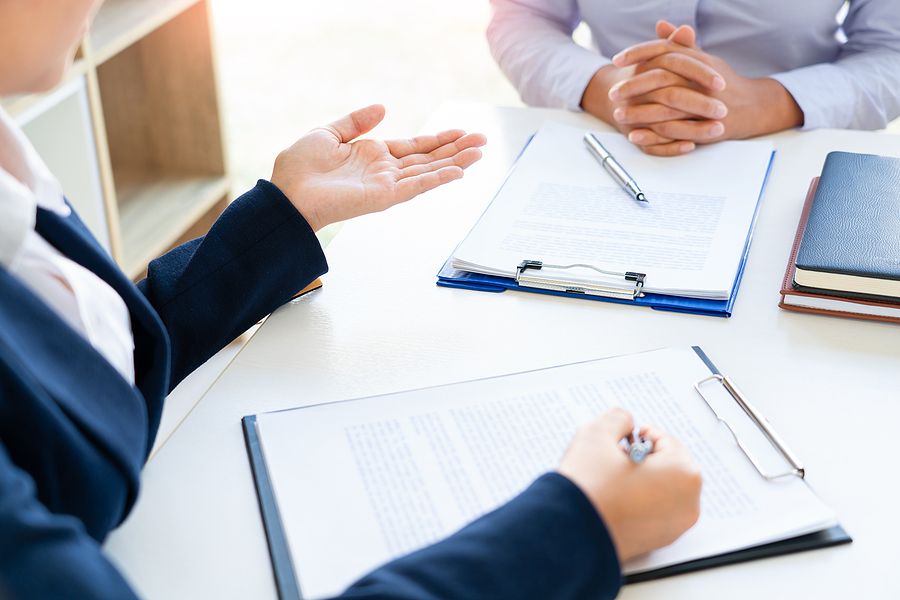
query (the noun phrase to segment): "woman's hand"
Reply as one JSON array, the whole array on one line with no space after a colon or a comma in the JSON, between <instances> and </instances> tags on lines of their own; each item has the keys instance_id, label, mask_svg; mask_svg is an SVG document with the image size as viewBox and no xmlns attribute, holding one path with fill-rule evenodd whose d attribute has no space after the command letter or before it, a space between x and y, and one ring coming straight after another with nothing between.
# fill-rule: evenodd
<instances>
[{"instance_id":1,"label":"woman's hand","mask_svg":"<svg viewBox=\"0 0 900 600\"><path fill-rule=\"evenodd\" d=\"M558 472L573 481L585 494L600 514L614 543L620 562L625 562L641 554L671 544L699 519L702 478L688 451L673 437L651 426L642 428L641 434L654 442L653 451L639 464L635 464L618 444L633 432L634 424L631 414L617 407L608 411L590 423L579 429L558 467Z\"/></svg>"},{"instance_id":2,"label":"woman's hand","mask_svg":"<svg viewBox=\"0 0 900 600\"><path fill-rule=\"evenodd\" d=\"M315 231L329 224L372 212L380 211L463 176L463 170L481 158L481 151L477 148L487 143L484 135L455 130L403 140L381 141L364 139L350 142L373 129L384 118L385 110L382 105L373 105L352 113L329 125L314 129L277 156L271 180L288 198Z\"/></svg>"}]
</instances>

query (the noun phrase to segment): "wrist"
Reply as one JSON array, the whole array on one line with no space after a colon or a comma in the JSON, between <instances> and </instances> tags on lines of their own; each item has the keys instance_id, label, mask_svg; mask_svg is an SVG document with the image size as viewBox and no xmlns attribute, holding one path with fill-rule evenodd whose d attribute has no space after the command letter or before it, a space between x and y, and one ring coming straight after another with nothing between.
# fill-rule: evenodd
<instances>
[{"instance_id":1,"label":"wrist","mask_svg":"<svg viewBox=\"0 0 900 600\"><path fill-rule=\"evenodd\" d=\"M608 64L597 71L591 79L582 97L581 108L587 112L614 126L619 127L613 116L613 112L618 104L610 100L608 95L611 87L621 79L619 75L620 69L612 64Z\"/></svg>"},{"instance_id":2,"label":"wrist","mask_svg":"<svg viewBox=\"0 0 900 600\"><path fill-rule=\"evenodd\" d=\"M802 126L804 121L804 115L798 104L784 86L774 79L765 78L753 80L753 92L750 96L751 100L752 114L745 124L748 128L743 138L767 134Z\"/></svg>"},{"instance_id":3,"label":"wrist","mask_svg":"<svg viewBox=\"0 0 900 600\"><path fill-rule=\"evenodd\" d=\"M801 127L804 123L804 115L802 110L799 105L787 89L779 82L773 79L765 79L766 85L772 89L770 97L774 99L778 109L772 112L777 116L777 121L771 124L772 128L770 132L774 132L797 127Z\"/></svg>"},{"instance_id":4,"label":"wrist","mask_svg":"<svg viewBox=\"0 0 900 600\"><path fill-rule=\"evenodd\" d=\"M297 193L291 192L288 185L274 176L269 182L281 192L292 206L308 224L315 234L328 223L322 223L317 217L315 211L308 207L301 206Z\"/></svg>"}]
</instances>

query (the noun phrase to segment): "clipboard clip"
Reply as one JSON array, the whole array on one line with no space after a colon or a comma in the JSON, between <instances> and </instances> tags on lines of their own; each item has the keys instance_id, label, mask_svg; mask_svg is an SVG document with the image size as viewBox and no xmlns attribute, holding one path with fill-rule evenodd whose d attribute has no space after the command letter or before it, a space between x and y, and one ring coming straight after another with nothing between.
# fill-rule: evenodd
<instances>
[{"instance_id":1,"label":"clipboard clip","mask_svg":"<svg viewBox=\"0 0 900 600\"><path fill-rule=\"evenodd\" d=\"M646 277L645 273L607 271L591 265L581 263L568 265L549 265L536 260L523 260L516 268L515 280L519 286L562 292L629 300L634 300L645 295L642 291ZM555 269L569 269L579 267L591 269L602 274L624 278L625 281L635 281L633 288L623 288L610 285L562 282L545 277L530 276L525 273L530 269L539 270L545 267Z\"/></svg>"},{"instance_id":2,"label":"clipboard clip","mask_svg":"<svg viewBox=\"0 0 900 600\"><path fill-rule=\"evenodd\" d=\"M719 421L727 426L733 437L738 445L763 478L769 481L790 476L805 477L805 470L797 456L788 448L784 442L758 410L749 403L729 378L720 374L714 374L693 384L695 389ZM741 441L732 425L727 422L710 403L704 395L701 389L701 385L714 380L719 381L775 448L791 467L788 471L776 474L767 473Z\"/></svg>"}]
</instances>

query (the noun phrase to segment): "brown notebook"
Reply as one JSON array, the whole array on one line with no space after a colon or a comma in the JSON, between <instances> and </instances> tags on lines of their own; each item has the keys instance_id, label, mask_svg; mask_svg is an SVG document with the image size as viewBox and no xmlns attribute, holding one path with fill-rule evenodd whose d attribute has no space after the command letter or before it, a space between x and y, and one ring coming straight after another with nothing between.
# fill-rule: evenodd
<instances>
[{"instance_id":1,"label":"brown notebook","mask_svg":"<svg viewBox=\"0 0 900 600\"><path fill-rule=\"evenodd\" d=\"M781 291L782 298L779 307L793 311L887 322L900 323L900 302L881 301L836 295L819 294L800 291L793 287L796 255L808 217L819 179L817 176L812 180L801 215Z\"/></svg>"}]
</instances>

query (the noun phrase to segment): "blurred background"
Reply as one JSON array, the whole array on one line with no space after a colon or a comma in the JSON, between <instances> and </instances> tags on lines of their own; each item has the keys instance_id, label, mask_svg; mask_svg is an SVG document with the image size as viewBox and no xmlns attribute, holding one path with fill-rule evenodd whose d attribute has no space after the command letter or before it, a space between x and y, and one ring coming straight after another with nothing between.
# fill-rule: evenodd
<instances>
[{"instance_id":1,"label":"blurred background","mask_svg":"<svg viewBox=\"0 0 900 600\"><path fill-rule=\"evenodd\" d=\"M295 0L212 0L228 155L236 194L253 186L257 178L268 177L276 154L305 132L360 107L377 102L386 105L387 117L370 136L385 138L408 137L416 134L443 100L469 100L507 106L523 106L516 92L492 59L484 33L491 15L488 0L455 0L451 2L404 0L376 3L363 0L335 0L328 2L302 2ZM326 244L338 229L339 225L322 232ZM590 35L583 28L574 37L584 44ZM900 119L888 129L900 134Z\"/></svg>"},{"instance_id":2,"label":"blurred background","mask_svg":"<svg viewBox=\"0 0 900 600\"><path fill-rule=\"evenodd\" d=\"M409 137L415 135L444 100L471 100L509 106L522 106L515 89L506 80L490 55L484 33L491 13L487 0L456 0L449 2L398 0L377 3L364 0L336 0L329 2L299 2L295 0L258 0L252 3L236 0L212 0L228 152L236 193L253 185L258 177L268 177L276 154L308 130L371 103L383 103L387 109L386 119L370 136L382 138Z\"/></svg>"}]
</instances>

